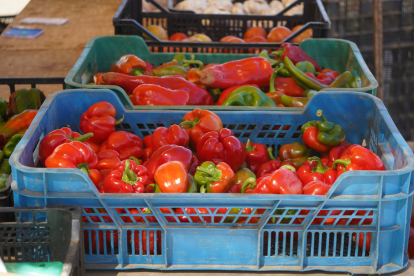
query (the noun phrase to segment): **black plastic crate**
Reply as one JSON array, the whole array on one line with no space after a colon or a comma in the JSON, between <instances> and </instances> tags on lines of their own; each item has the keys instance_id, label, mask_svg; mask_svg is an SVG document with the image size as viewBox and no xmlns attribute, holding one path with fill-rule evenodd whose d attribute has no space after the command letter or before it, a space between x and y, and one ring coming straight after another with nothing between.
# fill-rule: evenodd
<instances>
[{"instance_id":1,"label":"black plastic crate","mask_svg":"<svg viewBox=\"0 0 414 276\"><path fill-rule=\"evenodd\" d=\"M12 207L14 206L13 201L13 192L11 188L12 175L10 174L8 179L6 183L5 182L5 187L4 189L0 189L0 209L6 207ZM0 222L6 222L12 221L14 220L14 216L12 214L8 213L1 213L0 211Z\"/></svg>"},{"instance_id":2,"label":"black plastic crate","mask_svg":"<svg viewBox=\"0 0 414 276\"><path fill-rule=\"evenodd\" d=\"M236 48L241 49L256 48L260 48L260 44L227 44L232 46L228 47L218 41L223 37L231 35L239 37L243 37L244 32L251 27L257 26L261 26L268 32L274 27L283 25L291 29L299 24L305 26L284 40L289 41L296 37L307 29L313 28L313 38L326 38L330 27L330 22L322 3L321 0L299 0L295 2L276 15L260 15L210 14L197 14L192 12L167 10L153 0L146 0L162 10L159 12L142 12L142 0L124 0L113 18L113 23L116 35L134 35L143 36L143 32L156 41L147 41L148 46L156 46L163 47L159 51L170 51L175 48L169 48L164 46L175 47L182 47L174 51L180 51L183 47L198 48L202 48L201 52L205 52L214 48ZM210 43L173 42L161 41L144 29L142 25L146 26L153 25L160 25L166 30L169 36L177 32L182 32L190 36L197 33L204 33L216 42ZM304 10L303 15L285 16L283 14L290 9L300 3L304 3ZM261 43L262 49L267 48ZM276 43L271 47L279 45Z\"/></svg>"},{"instance_id":3,"label":"black plastic crate","mask_svg":"<svg viewBox=\"0 0 414 276\"><path fill-rule=\"evenodd\" d=\"M414 74L414 46L408 47L385 49L383 51L383 101L398 129L406 140L414 140L414 84L414 78L412 77ZM373 51L362 53L364 58L369 68L373 71L374 67Z\"/></svg>"},{"instance_id":4,"label":"black plastic crate","mask_svg":"<svg viewBox=\"0 0 414 276\"><path fill-rule=\"evenodd\" d=\"M13 222L0 222L0 257L4 263L37 262L60 262L64 264L60 276L79 276L84 275L85 270L84 259L84 250L83 235L81 211L81 207L52 207L46 208L0 208L0 214L10 214L16 217Z\"/></svg>"},{"instance_id":5,"label":"black plastic crate","mask_svg":"<svg viewBox=\"0 0 414 276\"><path fill-rule=\"evenodd\" d=\"M12 93L17 90L16 89L16 85L30 85L32 89L33 88L36 88L37 85L52 84L61 84L63 88L64 90L66 86L66 85L64 81L64 77L28 77L24 78L16 77L7 77L5 78L0 78L0 85L8 85L10 89L10 93Z\"/></svg>"},{"instance_id":6,"label":"black plastic crate","mask_svg":"<svg viewBox=\"0 0 414 276\"><path fill-rule=\"evenodd\" d=\"M372 49L373 37L373 25L372 0L322 0L331 22L331 27L328 33L328 37L333 38L340 38L352 41L357 44L361 51L367 51ZM383 0L382 6L383 14L383 43L384 47L405 47L414 42L414 0Z\"/></svg>"}]
</instances>

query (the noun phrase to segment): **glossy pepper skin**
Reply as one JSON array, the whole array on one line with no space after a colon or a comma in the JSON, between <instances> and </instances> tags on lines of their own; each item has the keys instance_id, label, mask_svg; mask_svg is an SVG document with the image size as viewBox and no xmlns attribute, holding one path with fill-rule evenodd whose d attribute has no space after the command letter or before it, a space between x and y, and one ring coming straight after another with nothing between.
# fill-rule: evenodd
<instances>
[{"instance_id":1,"label":"glossy pepper skin","mask_svg":"<svg viewBox=\"0 0 414 276\"><path fill-rule=\"evenodd\" d=\"M344 152L348 149L350 145L345 145L341 143L341 145L336 146L332 148L331 149L329 152L329 161L328 166L331 167L332 167L333 162L341 157Z\"/></svg>"},{"instance_id":2,"label":"glossy pepper skin","mask_svg":"<svg viewBox=\"0 0 414 276\"><path fill-rule=\"evenodd\" d=\"M138 165L132 160L124 160L116 165L115 169L107 176L105 180L103 185L103 189L105 193L143 193L146 185L148 184L148 171L144 166Z\"/></svg>"},{"instance_id":3,"label":"glossy pepper skin","mask_svg":"<svg viewBox=\"0 0 414 276\"><path fill-rule=\"evenodd\" d=\"M271 174L268 184L269 190L272 194L302 194L303 190L303 185L299 177L296 172L295 168L288 165L284 165L277 170Z\"/></svg>"},{"instance_id":4,"label":"glossy pepper skin","mask_svg":"<svg viewBox=\"0 0 414 276\"><path fill-rule=\"evenodd\" d=\"M246 162L247 166L252 172L256 174L262 164L266 163L270 161L268 153L267 148L264 144L258 143L251 143L249 139L243 146L246 148Z\"/></svg>"},{"instance_id":5,"label":"glossy pepper skin","mask_svg":"<svg viewBox=\"0 0 414 276\"><path fill-rule=\"evenodd\" d=\"M144 162L149 160L152 155L154 151L152 149L152 135L148 135L144 137L143 142L145 146L145 150L144 148L142 158Z\"/></svg>"},{"instance_id":6,"label":"glossy pepper skin","mask_svg":"<svg viewBox=\"0 0 414 276\"><path fill-rule=\"evenodd\" d=\"M281 103L286 107L303 107L309 102L309 98L301 97L292 97L285 95L281 95Z\"/></svg>"},{"instance_id":7,"label":"glossy pepper skin","mask_svg":"<svg viewBox=\"0 0 414 276\"><path fill-rule=\"evenodd\" d=\"M333 84L332 83L340 74L337 72L329 69L325 69L321 71L321 73L315 78L318 80L322 83L323 83L327 85Z\"/></svg>"},{"instance_id":8,"label":"glossy pepper skin","mask_svg":"<svg viewBox=\"0 0 414 276\"><path fill-rule=\"evenodd\" d=\"M96 169L100 171L103 170L108 170L106 169L114 170L117 165L121 161L119 157L120 156L118 152L114 150L110 149L102 151L100 151L97 155L98 159L98 163L96 167Z\"/></svg>"},{"instance_id":9,"label":"glossy pepper skin","mask_svg":"<svg viewBox=\"0 0 414 276\"><path fill-rule=\"evenodd\" d=\"M295 62L295 67L299 69L300 70L305 73L307 72L314 73L312 74L316 73L316 71L314 65L309 61L301 61L296 63Z\"/></svg>"},{"instance_id":10,"label":"glossy pepper skin","mask_svg":"<svg viewBox=\"0 0 414 276\"><path fill-rule=\"evenodd\" d=\"M147 66L145 62L141 59L134 55L129 54L122 56L118 61L111 66L110 71L127 75L140 75L147 70Z\"/></svg>"},{"instance_id":11,"label":"glossy pepper skin","mask_svg":"<svg viewBox=\"0 0 414 276\"><path fill-rule=\"evenodd\" d=\"M303 188L303 194L308 195L326 195L329 190L330 187L323 182L318 180L314 180L306 184L305 185ZM321 213L318 214L322 215Z\"/></svg>"},{"instance_id":12,"label":"glossy pepper skin","mask_svg":"<svg viewBox=\"0 0 414 276\"><path fill-rule=\"evenodd\" d=\"M14 135L20 133L25 132L28 128L36 115L38 111L36 110L27 110L23 112L10 118L0 129L0 134L2 134L4 138L9 139Z\"/></svg>"},{"instance_id":13,"label":"glossy pepper skin","mask_svg":"<svg viewBox=\"0 0 414 276\"><path fill-rule=\"evenodd\" d=\"M221 106L223 103L229 96L233 91L241 87L248 86L255 87L259 89L260 88L256 85L251 84L247 84L245 85L238 85L230 87L226 89L222 92L221 93L219 98L215 105Z\"/></svg>"},{"instance_id":14,"label":"glossy pepper skin","mask_svg":"<svg viewBox=\"0 0 414 276\"><path fill-rule=\"evenodd\" d=\"M234 136L232 131L226 128L224 128L217 132L214 131L204 134L197 144L197 156L201 162L210 161L216 164L223 162L227 164L231 167L233 171L237 171L241 167L245 160L246 156L246 147Z\"/></svg>"},{"instance_id":15,"label":"glossy pepper skin","mask_svg":"<svg viewBox=\"0 0 414 276\"><path fill-rule=\"evenodd\" d=\"M312 73L305 73L295 67L291 60L287 57L284 57L284 63L286 68L289 72L291 76L299 86L306 90L309 89L319 91L326 88L335 88L344 87L348 82L354 78L354 76L348 70L336 78L330 85L326 85L320 82L316 79L307 75Z\"/></svg>"},{"instance_id":16,"label":"glossy pepper skin","mask_svg":"<svg viewBox=\"0 0 414 276\"><path fill-rule=\"evenodd\" d=\"M228 164L221 162L216 165L212 162L208 161L203 163L198 167L196 172L194 178L196 182L200 186L200 192L215 193L226 193L232 188L235 183L236 179L234 172Z\"/></svg>"},{"instance_id":17,"label":"glossy pepper skin","mask_svg":"<svg viewBox=\"0 0 414 276\"><path fill-rule=\"evenodd\" d=\"M110 149L114 150L119 153L120 160L125 160L132 156L136 158L140 158L143 153L143 143L140 137L132 133L124 131L118 131L109 135L108 139L100 146L100 152L105 150Z\"/></svg>"},{"instance_id":18,"label":"glossy pepper skin","mask_svg":"<svg viewBox=\"0 0 414 276\"><path fill-rule=\"evenodd\" d=\"M304 185L305 185L313 181L320 181L331 187L336 180L337 176L337 172L327 166L328 161L325 157L325 166L322 160L318 157L312 157L307 160L313 164L303 164L297 171L300 178Z\"/></svg>"},{"instance_id":19,"label":"glossy pepper skin","mask_svg":"<svg viewBox=\"0 0 414 276\"><path fill-rule=\"evenodd\" d=\"M148 84L143 84L134 89L133 94L131 100L134 105L145 105L149 106L166 105L188 105L190 97L186 91L182 90L173 90L162 87L158 85Z\"/></svg>"},{"instance_id":20,"label":"glossy pepper skin","mask_svg":"<svg viewBox=\"0 0 414 276\"><path fill-rule=\"evenodd\" d=\"M294 143L287 144L282 146L279 151L279 156L282 163L286 162L290 162L295 166L293 167L299 168L309 157L309 152L308 148L304 145L298 142L294 142Z\"/></svg>"},{"instance_id":21,"label":"glossy pepper skin","mask_svg":"<svg viewBox=\"0 0 414 276\"><path fill-rule=\"evenodd\" d=\"M87 168L92 169L96 167L98 160L96 155L89 146L81 142L75 141L74 142L66 143L62 144L56 148L52 154L46 159L45 164L46 168L80 168L78 169Z\"/></svg>"},{"instance_id":22,"label":"glossy pepper skin","mask_svg":"<svg viewBox=\"0 0 414 276\"><path fill-rule=\"evenodd\" d=\"M278 91L285 95L293 97L302 97L304 92L304 89L303 89L298 85L296 83L293 79L294 78L276 78L274 84L276 91Z\"/></svg>"},{"instance_id":23,"label":"glossy pepper skin","mask_svg":"<svg viewBox=\"0 0 414 276\"><path fill-rule=\"evenodd\" d=\"M24 89L20 89L12 93L9 97L9 101L6 108L5 112L5 116L8 118L21 113L26 110L39 110L41 106L45 99L43 92L35 88L33 88L28 90ZM2 114L1 111L0 109L0 114ZM0 105L2 104L0 101Z\"/></svg>"},{"instance_id":24,"label":"glossy pepper skin","mask_svg":"<svg viewBox=\"0 0 414 276\"><path fill-rule=\"evenodd\" d=\"M9 139L5 146L4 145L3 151L5 158L9 158L12 154L15 148L22 138L24 136L21 134L16 134L10 139Z\"/></svg>"},{"instance_id":25,"label":"glossy pepper skin","mask_svg":"<svg viewBox=\"0 0 414 276\"><path fill-rule=\"evenodd\" d=\"M253 178L248 178L244 183L241 190L241 193L263 194L271 194L271 192L269 188L269 182L271 175L272 174L266 174L261 177L260 177L256 180Z\"/></svg>"},{"instance_id":26,"label":"glossy pepper skin","mask_svg":"<svg viewBox=\"0 0 414 276\"><path fill-rule=\"evenodd\" d=\"M276 107L276 106L272 99L259 89L255 87L247 86L243 86L233 91L222 104L222 106L261 106Z\"/></svg>"},{"instance_id":27,"label":"glossy pepper skin","mask_svg":"<svg viewBox=\"0 0 414 276\"><path fill-rule=\"evenodd\" d=\"M185 166L187 173L190 167L193 155L190 149L175 145L167 145L160 148L153 153L150 159L147 167L149 174L150 180L154 179L155 171L163 164L172 161L179 161Z\"/></svg>"},{"instance_id":28,"label":"glossy pepper skin","mask_svg":"<svg viewBox=\"0 0 414 276\"><path fill-rule=\"evenodd\" d=\"M154 151L165 145L177 145L187 147L189 143L189 136L186 130L181 127L177 125L172 125L168 128L164 127L159 127L153 132L151 140L152 144L152 150Z\"/></svg>"},{"instance_id":29,"label":"glossy pepper skin","mask_svg":"<svg viewBox=\"0 0 414 276\"><path fill-rule=\"evenodd\" d=\"M208 91L194 84L179 76L166 76L162 77L148 76L127 76L122 74L112 73L105 73L102 77L105 82L109 85L116 85L122 87L126 91L128 95L131 95L136 87L145 84L151 84L158 85L164 88L172 90L182 90L186 91L189 95L189 100L188 105L214 105L214 102Z\"/></svg>"},{"instance_id":30,"label":"glossy pepper skin","mask_svg":"<svg viewBox=\"0 0 414 276\"><path fill-rule=\"evenodd\" d=\"M152 74L155 76L161 77L162 76L171 76L175 75L176 76L180 76L186 79L188 78L189 70L186 68L182 66L178 65L173 65L159 69L154 69L152 70Z\"/></svg>"},{"instance_id":31,"label":"glossy pepper skin","mask_svg":"<svg viewBox=\"0 0 414 276\"><path fill-rule=\"evenodd\" d=\"M102 79L102 75L105 73L96 73L93 78L93 83L97 85L106 85L106 84Z\"/></svg>"},{"instance_id":32,"label":"glossy pepper skin","mask_svg":"<svg viewBox=\"0 0 414 276\"><path fill-rule=\"evenodd\" d=\"M115 119L116 111L115 107L108 102L104 101L103 102L99 102L93 105L86 111L82 114L81 119L79 126L82 132L87 133L94 133L93 137L91 137L91 141L100 144L106 140L115 130L115 125L122 122L123 118L118 121Z\"/></svg>"},{"instance_id":33,"label":"glossy pepper skin","mask_svg":"<svg viewBox=\"0 0 414 276\"><path fill-rule=\"evenodd\" d=\"M186 193L187 191L188 175L186 166L182 163L178 161L169 161L159 166L155 172L154 179L162 193Z\"/></svg>"},{"instance_id":34,"label":"glossy pepper skin","mask_svg":"<svg viewBox=\"0 0 414 276\"><path fill-rule=\"evenodd\" d=\"M281 162L274 157L272 152L272 148L268 147L267 152L269 159L267 162L262 164L257 171L256 175L257 177L261 177L265 175L265 174L269 174L273 172L281 167Z\"/></svg>"},{"instance_id":35,"label":"glossy pepper skin","mask_svg":"<svg viewBox=\"0 0 414 276\"><path fill-rule=\"evenodd\" d=\"M207 110L195 109L184 116L183 122L179 125L186 129L189 135L190 139L190 145L195 149L197 149L197 145L202 136L207 133L212 131L219 132L223 127L222 122L219 116L212 112Z\"/></svg>"},{"instance_id":36,"label":"glossy pepper skin","mask_svg":"<svg viewBox=\"0 0 414 276\"><path fill-rule=\"evenodd\" d=\"M353 145L343 153L340 159L338 159L333 163L332 168L334 169L338 169L338 178L344 171L363 170L384 170L386 169L383 163L378 155L367 149L359 145ZM338 165L342 165L344 169L341 171Z\"/></svg>"},{"instance_id":37,"label":"glossy pepper skin","mask_svg":"<svg viewBox=\"0 0 414 276\"><path fill-rule=\"evenodd\" d=\"M39 161L44 165L46 158L50 156L53 152L56 147L66 142L74 141L78 141L82 142L92 136L94 134L86 134L81 136L79 133L73 131L67 127L62 127L64 128L54 130L46 135L42 140L39 145Z\"/></svg>"},{"instance_id":38,"label":"glossy pepper skin","mask_svg":"<svg viewBox=\"0 0 414 276\"><path fill-rule=\"evenodd\" d=\"M301 129L304 144L313 149L319 152L326 152L330 150L334 146L340 145L345 139L346 134L342 127L333 123L328 121L323 115L322 110L318 110L316 114L323 120L321 121L311 121L303 125Z\"/></svg>"},{"instance_id":39,"label":"glossy pepper skin","mask_svg":"<svg viewBox=\"0 0 414 276\"><path fill-rule=\"evenodd\" d=\"M211 67L203 70L200 77L201 83L209 87L216 88L226 89L233 86L247 84L255 84L261 87L267 87L273 70L271 64L264 57L253 57L249 58L233 61Z\"/></svg>"},{"instance_id":40,"label":"glossy pepper skin","mask_svg":"<svg viewBox=\"0 0 414 276\"><path fill-rule=\"evenodd\" d=\"M229 193L240 193L243 185L248 178L252 178L256 180L256 176L250 169L243 167L240 168L240 169L236 171L235 175L236 179L236 181L232 188L229 191Z\"/></svg>"},{"instance_id":41,"label":"glossy pepper skin","mask_svg":"<svg viewBox=\"0 0 414 276\"><path fill-rule=\"evenodd\" d=\"M309 61L314 66L316 71L319 72L322 70L318 63L312 58L308 56L306 52L297 46L293 45L289 43L283 43L280 48L277 52L273 52L274 55L275 53L275 60L283 61L286 57L290 58L295 65L299 62L305 61Z\"/></svg>"}]
</instances>

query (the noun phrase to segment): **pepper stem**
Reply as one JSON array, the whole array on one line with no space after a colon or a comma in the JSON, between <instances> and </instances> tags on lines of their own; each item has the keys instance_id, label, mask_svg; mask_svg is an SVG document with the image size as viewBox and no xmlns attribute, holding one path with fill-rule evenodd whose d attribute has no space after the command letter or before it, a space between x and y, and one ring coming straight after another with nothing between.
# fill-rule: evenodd
<instances>
[{"instance_id":1,"label":"pepper stem","mask_svg":"<svg viewBox=\"0 0 414 276\"><path fill-rule=\"evenodd\" d=\"M279 71L284 68L284 64L281 63L278 67L276 67L272 73L270 80L269 87L269 92L267 93L275 93L276 91L274 83L277 76L278 71Z\"/></svg>"},{"instance_id":2,"label":"pepper stem","mask_svg":"<svg viewBox=\"0 0 414 276\"><path fill-rule=\"evenodd\" d=\"M243 184L241 189L241 193L245 193L246 188L250 185L253 185L253 189L255 188L256 184L256 179L252 177L248 177L250 178L247 178Z\"/></svg>"},{"instance_id":3,"label":"pepper stem","mask_svg":"<svg viewBox=\"0 0 414 276\"><path fill-rule=\"evenodd\" d=\"M316 162L317 164L317 166L313 168L312 172L318 172L322 174L326 171L324 167L320 158L316 156L308 158L308 161Z\"/></svg>"},{"instance_id":4,"label":"pepper stem","mask_svg":"<svg viewBox=\"0 0 414 276\"><path fill-rule=\"evenodd\" d=\"M195 120L189 121L184 121L179 124L179 125L183 127L184 126L185 126L189 125L190 127L191 128L196 126L200 119L198 118L193 119Z\"/></svg>"},{"instance_id":5,"label":"pepper stem","mask_svg":"<svg viewBox=\"0 0 414 276\"><path fill-rule=\"evenodd\" d=\"M222 175L222 171L216 168L210 170L200 166L195 170L200 171L206 174L211 177L204 177L207 179L213 182L215 181L219 181L221 179Z\"/></svg>"},{"instance_id":6,"label":"pepper stem","mask_svg":"<svg viewBox=\"0 0 414 276\"><path fill-rule=\"evenodd\" d=\"M131 185L134 185L139 179L139 178L132 170L131 171L129 167L130 165L130 161L127 159L125 162L125 169L123 173L122 178L121 180Z\"/></svg>"},{"instance_id":7,"label":"pepper stem","mask_svg":"<svg viewBox=\"0 0 414 276\"><path fill-rule=\"evenodd\" d=\"M268 154L270 160L276 160L276 159L273 154L273 150L270 146L267 150Z\"/></svg>"},{"instance_id":8,"label":"pepper stem","mask_svg":"<svg viewBox=\"0 0 414 276\"><path fill-rule=\"evenodd\" d=\"M280 49L280 50L272 52L270 53L272 54L279 59L281 59L282 55L283 57L284 49Z\"/></svg>"},{"instance_id":9,"label":"pepper stem","mask_svg":"<svg viewBox=\"0 0 414 276\"><path fill-rule=\"evenodd\" d=\"M191 64L195 64L199 65L198 70L201 71L204 65L202 61L197 60L193 59L195 58L194 55L191 55L191 60L183 60L182 62L186 64L187 65Z\"/></svg>"},{"instance_id":10,"label":"pepper stem","mask_svg":"<svg viewBox=\"0 0 414 276\"><path fill-rule=\"evenodd\" d=\"M137 165L141 165L139 160L135 157L133 156L129 156L131 157L127 158L135 162Z\"/></svg>"},{"instance_id":11,"label":"pepper stem","mask_svg":"<svg viewBox=\"0 0 414 276\"><path fill-rule=\"evenodd\" d=\"M124 119L124 114L121 119L120 117L120 119L116 121L115 125L119 125L121 122L122 124L122 122Z\"/></svg>"},{"instance_id":12,"label":"pepper stem","mask_svg":"<svg viewBox=\"0 0 414 276\"><path fill-rule=\"evenodd\" d=\"M246 143L246 152L250 152L255 150L255 149L251 144L250 139L248 139Z\"/></svg>"},{"instance_id":13,"label":"pepper stem","mask_svg":"<svg viewBox=\"0 0 414 276\"><path fill-rule=\"evenodd\" d=\"M291 170L292 172L296 172L296 170L293 166L289 165L284 165L279 168L280 169L285 168Z\"/></svg>"},{"instance_id":14,"label":"pepper stem","mask_svg":"<svg viewBox=\"0 0 414 276\"><path fill-rule=\"evenodd\" d=\"M94 134L92 133L89 133L85 134L76 138L73 138L69 136L67 136L68 139L72 141L76 141L83 142L88 139L94 136Z\"/></svg>"},{"instance_id":15,"label":"pepper stem","mask_svg":"<svg viewBox=\"0 0 414 276\"><path fill-rule=\"evenodd\" d=\"M88 175L89 175L90 171L87 163L82 163L78 165L77 168L84 172Z\"/></svg>"},{"instance_id":16,"label":"pepper stem","mask_svg":"<svg viewBox=\"0 0 414 276\"><path fill-rule=\"evenodd\" d=\"M200 193L206 193L207 192L205 187L204 186L204 185L200 187Z\"/></svg>"},{"instance_id":17,"label":"pepper stem","mask_svg":"<svg viewBox=\"0 0 414 276\"><path fill-rule=\"evenodd\" d=\"M344 165L345 169L351 162L351 160L349 159L345 160L341 159L337 159L337 161L336 159L332 165L332 168L335 169L337 169L337 165L340 164Z\"/></svg>"},{"instance_id":18,"label":"pepper stem","mask_svg":"<svg viewBox=\"0 0 414 276\"><path fill-rule=\"evenodd\" d=\"M323 122L327 122L327 120L323 115L323 114L322 110L318 110L316 114L317 116L321 118Z\"/></svg>"}]
</instances>

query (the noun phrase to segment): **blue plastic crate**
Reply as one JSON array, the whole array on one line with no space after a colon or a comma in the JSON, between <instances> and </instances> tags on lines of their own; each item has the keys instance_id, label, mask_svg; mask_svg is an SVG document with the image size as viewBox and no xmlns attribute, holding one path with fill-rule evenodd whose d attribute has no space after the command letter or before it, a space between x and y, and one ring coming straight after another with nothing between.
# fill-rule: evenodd
<instances>
[{"instance_id":1,"label":"blue plastic crate","mask_svg":"<svg viewBox=\"0 0 414 276\"><path fill-rule=\"evenodd\" d=\"M328 119L343 126L347 133L347 141L351 143L364 143L382 158L388 171L358 171L341 174L326 196L284 195L205 194L100 194L84 172L76 169L46 169L38 166L37 145L43 135L55 129L68 125L77 130L81 114L91 105L104 100L112 103L117 108L117 118L126 116L119 129L133 132L142 137L151 133L160 125L168 126L180 122L186 112L166 110L152 111L126 110L115 93L109 90L66 90L49 96L10 159L12 167L15 204L22 207L61 205L79 205L83 207L85 241L85 261L88 268L107 269L122 269L145 268L174 270L183 269L252 270L256 271L277 270L306 271L312 270L343 271L354 273L385 273L400 270L408 264L407 251L409 224L414 186L412 173L414 165L413 153L396 128L380 99L364 93L322 92L315 95L302 111L249 112L217 111L225 126L231 129L243 142L248 139L275 147L279 145L301 140L300 126L311 119L316 119L316 111L321 108ZM184 211L189 221L180 220L178 210ZM152 214L142 213L139 208L151 208ZM238 213L229 214L229 208L239 208ZM196 214L187 214L185 208L193 208ZM370 236L369 249L363 241ZM137 212L131 213L130 208L136 208ZM251 214L242 214L249 208ZM357 247L361 238L362 248ZM104 209L108 213L98 213Z\"/></svg>"}]
</instances>

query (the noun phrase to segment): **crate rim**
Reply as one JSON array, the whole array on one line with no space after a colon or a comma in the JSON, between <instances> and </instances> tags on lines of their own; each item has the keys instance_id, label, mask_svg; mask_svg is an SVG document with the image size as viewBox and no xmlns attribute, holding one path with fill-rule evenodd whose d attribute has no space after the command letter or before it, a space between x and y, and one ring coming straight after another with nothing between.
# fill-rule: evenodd
<instances>
[{"instance_id":1,"label":"crate rim","mask_svg":"<svg viewBox=\"0 0 414 276\"><path fill-rule=\"evenodd\" d=\"M38 112L32 123L13 153L9 160L12 167L13 171L18 167L20 171L28 173L37 173L45 168L29 167L21 164L19 160L22 154L24 147L28 143L37 127L38 123L42 120L50 105L53 104L55 98L68 93L84 93L84 91L111 93L122 108L122 113L145 113L149 110L127 110L113 90L103 89L87 89L83 90L77 89L70 89L56 92L48 96L44 103ZM402 153L408 161L404 168L396 170L380 171L369 171L371 176L377 176L400 175L413 172L414 168L414 154L396 127L382 101L376 97L366 93L350 92L321 92L312 97L310 101L318 101L318 97L322 97L327 94L333 94L351 93L356 96L368 99L374 101L384 118L392 133L402 149ZM244 198L245 195L225 194L134 194L121 197L126 198L203 198ZM96 197L103 199L108 198L116 198L120 196L116 194L101 194L89 178L87 174L77 169L48 169L48 173L53 174L59 174L63 173L77 175L90 185ZM321 201L330 199L336 188L343 179L354 176L363 175L368 171L353 171L342 174L335 183L329 193L325 196L317 196ZM254 195L259 200L276 200L280 199L287 200L286 196L282 195ZM396 200L408 197L414 193L414 189L407 194L397 194L380 198L380 200ZM149 112L168 113L183 113L187 111L183 110L157 110ZM309 196L301 195L289 195L289 200L306 200ZM39 197L31 192L27 193L13 189L13 183L11 189L27 196ZM360 196L367 200L378 200L378 196ZM346 196L338 198L338 200L356 200ZM283 111L272 111L273 114L287 114ZM300 111L291 112L297 114L305 112L307 106ZM249 114L260 113L270 113L267 111L254 111ZM223 113L232 113L232 111L219 111ZM315 196L310 197L315 201ZM13 179L14 184L17 181Z\"/></svg>"},{"instance_id":2,"label":"crate rim","mask_svg":"<svg viewBox=\"0 0 414 276\"><path fill-rule=\"evenodd\" d=\"M82 64L85 60L91 49L96 41L107 38L137 40L145 45L149 53L148 46L144 39L138 36L118 35L114 36L99 36L90 38L78 59L64 80L67 86L77 87L79 89L90 89L92 85L76 83L74 80L76 73L79 71ZM352 89L352 91L364 92L372 90L373 91L377 89L378 83L365 62L360 51L355 43L348 40L332 38L311 38L308 40L314 40L322 42L325 41L336 41L346 43L351 47L356 59L365 73L370 85L364 87ZM127 96L124 89L115 85L94 85L92 89L111 89L119 91L126 97L126 100L133 109L135 107ZM297 110L301 110L301 108L289 108L261 107L260 110L267 111L287 110L292 111ZM231 48L238 46L233 43L212 42L203 44L207 47L221 44L220 45ZM194 106L167 106L164 108L171 110L179 109L180 110L190 110L196 107ZM229 110L240 110L242 109L220 106L214 106L213 110L218 110L222 111ZM135 110L159 110L160 107L145 106L145 107ZM196 55L210 56L215 55L222 55L215 53L193 53ZM328 88L320 91L344 91L342 88ZM166 43L172 47L176 47L179 46L179 42L173 42L167 41ZM252 48L260 46L263 46L263 43L251 43ZM243 110L256 110L256 107L244 107ZM172 53L156 53L159 55L168 55ZM252 54L251 57L258 56ZM205 106L196 106L199 107L207 107Z\"/></svg>"}]
</instances>

